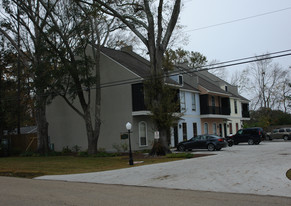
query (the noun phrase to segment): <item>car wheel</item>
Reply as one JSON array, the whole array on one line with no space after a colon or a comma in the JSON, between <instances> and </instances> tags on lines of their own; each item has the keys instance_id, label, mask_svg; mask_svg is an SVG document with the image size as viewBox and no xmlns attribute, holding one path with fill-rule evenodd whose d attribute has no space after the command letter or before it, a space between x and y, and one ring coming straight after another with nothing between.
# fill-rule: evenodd
<instances>
[{"instance_id":1,"label":"car wheel","mask_svg":"<svg viewBox=\"0 0 291 206\"><path fill-rule=\"evenodd\" d=\"M208 147L208 151L214 151L215 150L215 146L212 144L208 144L207 149Z\"/></svg>"},{"instance_id":2,"label":"car wheel","mask_svg":"<svg viewBox=\"0 0 291 206\"><path fill-rule=\"evenodd\" d=\"M286 142L288 140L288 136L285 136L283 137Z\"/></svg>"},{"instance_id":3,"label":"car wheel","mask_svg":"<svg viewBox=\"0 0 291 206\"><path fill-rule=\"evenodd\" d=\"M181 146L178 146L178 151L185 151L185 147L183 145L179 145Z\"/></svg>"},{"instance_id":4,"label":"car wheel","mask_svg":"<svg viewBox=\"0 0 291 206\"><path fill-rule=\"evenodd\" d=\"M248 142L249 145L253 145L254 144L254 140L253 139L249 139Z\"/></svg>"}]
</instances>

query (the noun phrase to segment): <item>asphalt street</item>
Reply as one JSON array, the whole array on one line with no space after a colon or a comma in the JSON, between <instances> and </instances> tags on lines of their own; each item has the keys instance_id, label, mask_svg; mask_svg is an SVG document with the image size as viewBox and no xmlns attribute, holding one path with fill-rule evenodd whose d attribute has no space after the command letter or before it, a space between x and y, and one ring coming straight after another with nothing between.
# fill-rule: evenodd
<instances>
[{"instance_id":1,"label":"asphalt street","mask_svg":"<svg viewBox=\"0 0 291 206\"><path fill-rule=\"evenodd\" d=\"M0 205L5 206L82 206L86 205L91 206L146 206L150 205L155 206L161 206L165 205L170 206L230 206L290 206L291 202L291 198L287 197L253 195L226 193L209 192L186 190L168 189L162 188L144 187L117 185L96 184L72 182L35 180L30 179L6 177L0 177Z\"/></svg>"},{"instance_id":2,"label":"asphalt street","mask_svg":"<svg viewBox=\"0 0 291 206\"><path fill-rule=\"evenodd\" d=\"M56 180L74 182L111 184L118 185L144 186L151 187L190 190L233 193L260 195L265 195L291 197L291 181L286 176L287 170L291 168L291 141L274 141L272 142L263 142L258 145L254 145L240 144L236 146L225 148L221 151L211 153L216 155L158 164L133 167L124 169L101 172L80 174L64 175L44 176L35 178L41 180ZM197 150L192 153L210 153L210 152L202 150Z\"/></svg>"}]
</instances>

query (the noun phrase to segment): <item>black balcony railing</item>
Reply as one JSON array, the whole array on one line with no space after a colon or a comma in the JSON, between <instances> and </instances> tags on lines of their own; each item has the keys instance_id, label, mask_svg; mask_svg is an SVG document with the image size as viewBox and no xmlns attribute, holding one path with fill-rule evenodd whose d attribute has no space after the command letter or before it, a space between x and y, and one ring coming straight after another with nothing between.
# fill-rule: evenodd
<instances>
[{"instance_id":1,"label":"black balcony railing","mask_svg":"<svg viewBox=\"0 0 291 206\"><path fill-rule=\"evenodd\" d=\"M230 111L229 108L220 107L210 106L205 106L201 107L201 112L202 116L204 114L208 114L223 115L230 115Z\"/></svg>"}]
</instances>

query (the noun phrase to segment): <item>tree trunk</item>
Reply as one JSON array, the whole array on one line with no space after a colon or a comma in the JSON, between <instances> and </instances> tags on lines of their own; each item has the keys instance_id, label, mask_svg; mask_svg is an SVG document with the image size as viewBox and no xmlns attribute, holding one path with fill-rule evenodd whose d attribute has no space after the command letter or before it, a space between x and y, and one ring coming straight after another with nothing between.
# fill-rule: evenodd
<instances>
[{"instance_id":1,"label":"tree trunk","mask_svg":"<svg viewBox=\"0 0 291 206\"><path fill-rule=\"evenodd\" d=\"M154 142L154 144L151 150L149 155L154 156L163 156L171 152L169 148L169 144L167 139L168 139L167 133L167 129L159 129L159 132L160 136L159 140Z\"/></svg>"},{"instance_id":2,"label":"tree trunk","mask_svg":"<svg viewBox=\"0 0 291 206\"><path fill-rule=\"evenodd\" d=\"M37 128L38 146L37 151L41 154L48 154L49 150L48 131L48 123L46 119L46 97L41 95L37 95L36 98L37 105L36 108L36 120Z\"/></svg>"},{"instance_id":3,"label":"tree trunk","mask_svg":"<svg viewBox=\"0 0 291 206\"><path fill-rule=\"evenodd\" d=\"M97 152L97 147L98 135L95 134L97 134L94 130L92 124L91 117L89 109L87 109L86 113L85 111L85 116L84 116L86 127L88 143L88 153L89 155L96 154Z\"/></svg>"}]
</instances>

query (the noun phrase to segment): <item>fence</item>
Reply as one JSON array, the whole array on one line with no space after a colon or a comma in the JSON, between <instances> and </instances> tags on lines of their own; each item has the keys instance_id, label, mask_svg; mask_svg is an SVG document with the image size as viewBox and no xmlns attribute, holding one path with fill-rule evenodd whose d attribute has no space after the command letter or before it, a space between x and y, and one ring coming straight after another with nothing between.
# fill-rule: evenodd
<instances>
[{"instance_id":1,"label":"fence","mask_svg":"<svg viewBox=\"0 0 291 206\"><path fill-rule=\"evenodd\" d=\"M37 135L35 134L23 134L19 135L9 135L5 136L9 141L9 148L10 154L14 154L21 153L27 151L31 151L35 152L37 149Z\"/></svg>"}]
</instances>

